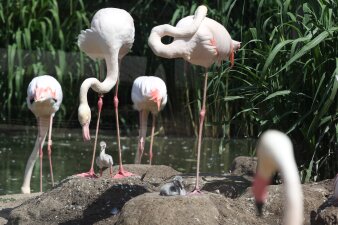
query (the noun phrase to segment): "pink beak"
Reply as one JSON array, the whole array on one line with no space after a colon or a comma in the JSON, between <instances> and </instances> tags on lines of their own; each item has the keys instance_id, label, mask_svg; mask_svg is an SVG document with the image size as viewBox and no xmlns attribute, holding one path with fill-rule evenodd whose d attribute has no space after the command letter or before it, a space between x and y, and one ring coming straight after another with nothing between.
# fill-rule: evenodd
<instances>
[{"instance_id":1,"label":"pink beak","mask_svg":"<svg viewBox=\"0 0 338 225\"><path fill-rule=\"evenodd\" d=\"M267 197L267 186L269 185L269 181L262 177L258 174L256 174L254 180L253 184L252 189L256 203L257 211L258 209L258 213L261 217L262 213L263 207L265 201Z\"/></svg>"}]
</instances>

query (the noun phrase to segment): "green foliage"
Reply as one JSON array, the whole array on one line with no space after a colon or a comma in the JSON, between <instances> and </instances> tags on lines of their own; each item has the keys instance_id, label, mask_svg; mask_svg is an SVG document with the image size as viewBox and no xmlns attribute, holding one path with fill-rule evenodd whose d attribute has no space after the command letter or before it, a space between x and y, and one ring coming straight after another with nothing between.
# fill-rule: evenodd
<instances>
[{"instance_id":1,"label":"green foliage","mask_svg":"<svg viewBox=\"0 0 338 225\"><path fill-rule=\"evenodd\" d=\"M337 18L338 6L336 0L285 1L277 0L229 1L139 0L123 2L114 2L106 0L90 1L63 1L49 0L15 1L5 0L0 2L0 75L6 79L0 79L1 101L3 108L0 115L3 122L11 123L19 118L25 118L27 123L33 117L25 107L26 86L35 75L48 74L55 75L63 87L65 97L57 121L72 121L78 126L76 121L78 90L85 77L98 74L98 63L94 62L80 52L76 44L77 36L81 30L89 27L91 17L99 8L108 7L124 8L133 16L136 30L135 41L131 54L147 58L146 74L153 74L161 65L165 71L169 100L163 120L175 128L164 127L167 134L196 134L199 115L203 76L199 68L185 63L179 73L175 67L181 62L156 57L148 46L147 41L151 28L159 24L170 23L174 25L182 18L193 13L198 5L203 4L208 6L208 16L224 25L234 39L242 42L240 50L235 54L235 66L231 69L228 62L219 67L212 67L209 73L207 111L205 135L217 137L256 137L264 130L273 128L281 130L289 134L294 142L296 159L302 170L303 181L332 177L337 170L338 114L337 90L338 86L338 27ZM130 120L122 117L124 127L128 128ZM164 42L170 42L170 38L164 38Z\"/></svg>"}]
</instances>

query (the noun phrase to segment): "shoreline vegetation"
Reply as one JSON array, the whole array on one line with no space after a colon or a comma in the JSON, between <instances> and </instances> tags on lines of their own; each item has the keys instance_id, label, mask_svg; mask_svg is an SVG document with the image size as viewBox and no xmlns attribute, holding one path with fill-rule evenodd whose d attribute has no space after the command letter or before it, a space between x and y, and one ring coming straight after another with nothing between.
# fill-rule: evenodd
<instances>
[{"instance_id":1,"label":"shoreline vegetation","mask_svg":"<svg viewBox=\"0 0 338 225\"><path fill-rule=\"evenodd\" d=\"M243 3L236 1L231 2L210 0L203 3L208 6L208 16L224 25L234 39L242 41L242 46L235 56L235 65L231 69L226 62L220 68L212 67L209 76L207 98L207 110L204 133L206 137L228 138L249 137L256 138L266 129L278 129L288 134L293 141L298 168L301 174L302 182L315 181L334 177L338 170L337 146L338 140L338 100L337 96L338 84L338 44L337 2L333 0L306 1L302 0L296 3L289 1L254 0ZM76 42L78 33L90 26L90 19L97 10L104 7L114 7L126 9L133 16L136 31L134 46L121 66L121 77L130 78L141 75L159 75L165 80L168 90L168 104L160 116L159 125L165 135L195 136L197 132L202 86L201 70L178 60L167 60L155 56L148 46L147 41L151 28L159 24L169 23L174 25L182 18L193 13L198 5L197 1L170 0L166 2L138 0L125 2L101 0L95 2L85 1L76 1L36 0L25 2L7 0L0 3L0 47L2 54L0 61L0 86L2 109L0 113L1 123L8 124L22 123L28 125L35 124L35 118L26 107L26 89L29 82L36 75L49 74L55 76L62 86L65 98L55 120L56 127L78 127L77 114L79 87L85 78L99 74L100 63L90 59L80 52ZM120 82L120 120L122 131L126 135L131 130L137 130L138 115L131 107L130 93L132 83L127 79ZM115 122L112 114L113 104L111 95L105 95L102 118L105 122L102 129L114 127ZM89 91L89 103L95 113L97 96ZM92 120L97 120L94 112Z\"/></svg>"}]
</instances>

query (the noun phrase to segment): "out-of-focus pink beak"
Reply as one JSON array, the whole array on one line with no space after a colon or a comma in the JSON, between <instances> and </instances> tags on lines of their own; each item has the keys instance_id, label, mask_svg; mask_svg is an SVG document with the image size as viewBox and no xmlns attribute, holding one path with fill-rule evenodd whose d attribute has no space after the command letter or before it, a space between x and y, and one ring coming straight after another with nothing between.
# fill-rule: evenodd
<instances>
[{"instance_id":1,"label":"out-of-focus pink beak","mask_svg":"<svg viewBox=\"0 0 338 225\"><path fill-rule=\"evenodd\" d=\"M86 124L82 126L82 132L84 141L89 141L91 137L90 136L89 128L89 124Z\"/></svg>"},{"instance_id":2,"label":"out-of-focus pink beak","mask_svg":"<svg viewBox=\"0 0 338 225\"><path fill-rule=\"evenodd\" d=\"M256 174L254 180L252 188L252 190L256 203L256 205L258 212L259 215L262 215L262 209L265 201L267 197L267 187L269 184L269 180L267 180L259 175L260 174Z\"/></svg>"}]
</instances>

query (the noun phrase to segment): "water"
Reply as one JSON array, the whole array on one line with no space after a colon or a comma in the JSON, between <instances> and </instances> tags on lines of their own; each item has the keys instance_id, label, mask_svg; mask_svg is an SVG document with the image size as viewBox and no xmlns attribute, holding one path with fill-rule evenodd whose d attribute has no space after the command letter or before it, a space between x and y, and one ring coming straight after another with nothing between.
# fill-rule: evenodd
<instances>
[{"instance_id":1,"label":"water","mask_svg":"<svg viewBox=\"0 0 338 225\"><path fill-rule=\"evenodd\" d=\"M30 155L35 143L37 132L36 127L12 127L0 126L0 195L7 194L20 193L26 162ZM53 138L52 154L54 177L56 184L68 176L82 172L87 172L90 168L94 139L89 142L83 142L81 134L81 129L66 130L62 129L53 129L52 140ZM233 159L240 155L251 155L253 147L254 141L249 139L234 140L216 139L204 138L201 153L201 162L200 169L201 173L210 173L221 174L226 173ZM188 173L195 173L196 169L196 160L195 151L197 142L195 138L159 137L155 137L153 149L153 165L167 165L181 172ZM134 162L135 156L137 149L137 137L122 137L121 141L122 151L123 163L130 164ZM116 165L118 162L118 154L116 136L107 131L100 131L98 142L104 140L107 144L106 153L112 155ZM51 181L49 173L49 165L46 144L44 150L43 173L43 190L47 190L51 188ZM33 171L31 183L31 191L35 192L39 191L39 162L38 160ZM147 139L145 147L145 153L141 163L149 163L148 159L149 141ZM96 166L94 171L99 172ZM99 144L96 152L99 152Z\"/></svg>"}]
</instances>

